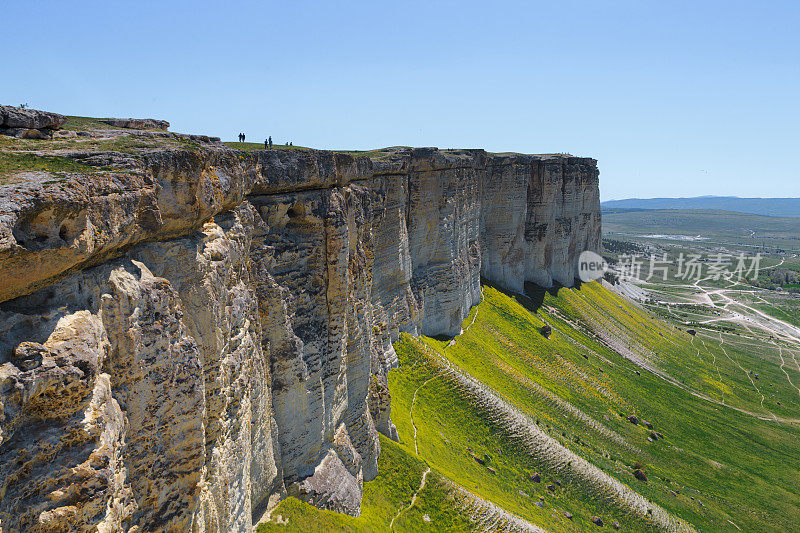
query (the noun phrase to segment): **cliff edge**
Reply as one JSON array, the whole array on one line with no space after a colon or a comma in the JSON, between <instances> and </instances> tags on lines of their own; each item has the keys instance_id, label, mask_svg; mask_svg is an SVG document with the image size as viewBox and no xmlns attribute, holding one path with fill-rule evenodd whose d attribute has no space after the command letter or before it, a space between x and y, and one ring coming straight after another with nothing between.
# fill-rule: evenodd
<instances>
[{"instance_id":1,"label":"cliff edge","mask_svg":"<svg viewBox=\"0 0 800 533\"><path fill-rule=\"evenodd\" d=\"M588 158L488 153L484 151L392 148L363 153L283 149L238 152L213 138L166 132L160 122L150 129L133 130L134 121L72 119L46 122L47 135L0 136L0 492L0 523L9 530L170 530L243 531L287 493L319 506L358 515L363 482L376 477L380 432L394 439L386 375L398 363L392 345L401 333L454 336L480 295L480 278L521 293L524 283L573 285L579 253L600 248L600 210L596 161Z\"/></svg>"}]
</instances>

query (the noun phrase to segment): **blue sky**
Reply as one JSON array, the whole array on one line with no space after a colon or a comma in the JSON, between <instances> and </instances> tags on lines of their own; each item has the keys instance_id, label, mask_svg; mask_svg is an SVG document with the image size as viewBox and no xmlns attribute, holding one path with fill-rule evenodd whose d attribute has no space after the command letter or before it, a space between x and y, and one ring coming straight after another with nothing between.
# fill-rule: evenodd
<instances>
[{"instance_id":1,"label":"blue sky","mask_svg":"<svg viewBox=\"0 0 800 533\"><path fill-rule=\"evenodd\" d=\"M240 130L259 143L266 137L311 147L362 149L395 145L485 148L490 151L567 152L599 159L602 198L703 195L800 196L799 148L800 144L800 2L679 1L437 2L329 2L182 2L65 2L0 0L4 41L0 102L86 116L155 117L171 121L173 131L211 134L233 141Z\"/></svg>"}]
</instances>

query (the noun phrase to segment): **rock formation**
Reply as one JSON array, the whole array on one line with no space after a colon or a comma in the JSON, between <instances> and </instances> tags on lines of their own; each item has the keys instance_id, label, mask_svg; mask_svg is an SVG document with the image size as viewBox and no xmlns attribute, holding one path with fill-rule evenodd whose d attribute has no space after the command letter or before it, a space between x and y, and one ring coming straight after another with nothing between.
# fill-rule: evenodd
<instances>
[{"instance_id":1,"label":"rock formation","mask_svg":"<svg viewBox=\"0 0 800 533\"><path fill-rule=\"evenodd\" d=\"M600 215L596 161L565 156L492 155L480 150L388 149L361 156L313 150L236 151L214 141L185 150L148 150L135 153L69 153L92 170L44 180L39 172L24 173L0 186L0 522L5 531L108 530L170 530L243 531L288 493L319 506L358 515L362 484L376 476L380 432L397 439L390 417L387 373L398 361L391 344L401 333L456 336L471 306L480 301L480 278L518 292L525 282L572 285L580 252L600 247Z\"/></svg>"},{"instance_id":2,"label":"rock formation","mask_svg":"<svg viewBox=\"0 0 800 533\"><path fill-rule=\"evenodd\" d=\"M146 118L148 119L136 119L130 118L126 119L116 118L108 118L106 119L102 119L101 122L118 128L137 129L156 129L166 131L170 125L168 121Z\"/></svg>"},{"instance_id":3,"label":"rock formation","mask_svg":"<svg viewBox=\"0 0 800 533\"><path fill-rule=\"evenodd\" d=\"M44 139L51 138L53 131L59 129L64 123L67 117L59 114L26 108L0 105L0 134L9 135L26 139Z\"/></svg>"}]
</instances>

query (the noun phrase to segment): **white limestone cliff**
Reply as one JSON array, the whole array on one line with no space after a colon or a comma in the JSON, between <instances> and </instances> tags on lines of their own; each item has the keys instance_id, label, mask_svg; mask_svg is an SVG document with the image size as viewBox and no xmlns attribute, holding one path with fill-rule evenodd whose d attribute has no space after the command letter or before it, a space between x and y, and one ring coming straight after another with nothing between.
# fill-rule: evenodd
<instances>
[{"instance_id":1,"label":"white limestone cliff","mask_svg":"<svg viewBox=\"0 0 800 533\"><path fill-rule=\"evenodd\" d=\"M122 157L118 154L83 154L116 170L52 181L34 174L0 188L0 523L6 531L157 530L248 531L261 514L289 493L331 510L359 514L363 482L376 477L380 432L394 439L386 376L398 361L391 344L402 333L454 336L480 295L480 278L520 293L526 283L572 285L579 252L600 247L600 213L596 161L564 156L490 155L480 150L390 149L365 157L319 151L237 152L212 143L197 152L166 150Z\"/></svg>"}]
</instances>

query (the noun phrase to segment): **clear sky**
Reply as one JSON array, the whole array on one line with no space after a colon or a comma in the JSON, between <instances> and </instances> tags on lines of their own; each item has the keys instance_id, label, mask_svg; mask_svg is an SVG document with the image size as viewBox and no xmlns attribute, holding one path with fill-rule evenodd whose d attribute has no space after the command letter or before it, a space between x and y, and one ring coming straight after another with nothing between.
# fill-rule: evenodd
<instances>
[{"instance_id":1,"label":"clear sky","mask_svg":"<svg viewBox=\"0 0 800 533\"><path fill-rule=\"evenodd\" d=\"M0 102L84 116L150 117L170 120L173 131L210 134L233 141L240 130L259 143L269 134L275 141L319 148L363 149L396 145L485 148L490 151L565 152L599 159L602 198L703 195L800 196L800 103L800 1L620 1L482 2L298 1L265 2L177 1L84 2L0 0L3 60L0 69Z\"/></svg>"}]
</instances>

